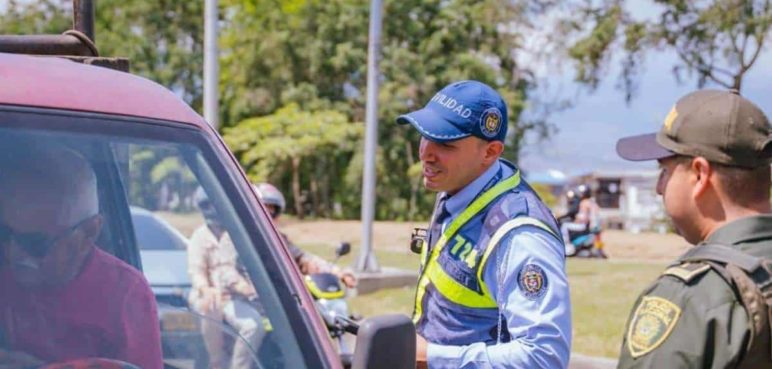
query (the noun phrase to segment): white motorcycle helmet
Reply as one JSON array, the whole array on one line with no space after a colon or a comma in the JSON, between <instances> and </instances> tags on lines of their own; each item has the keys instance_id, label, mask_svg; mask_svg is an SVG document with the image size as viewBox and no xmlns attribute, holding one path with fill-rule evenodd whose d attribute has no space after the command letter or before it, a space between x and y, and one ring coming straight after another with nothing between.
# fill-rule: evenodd
<instances>
[{"instance_id":1,"label":"white motorcycle helmet","mask_svg":"<svg viewBox=\"0 0 772 369\"><path fill-rule=\"evenodd\" d=\"M274 186L268 183L258 183L260 184L254 185L254 187L258 195L265 205L272 205L274 209L271 214L272 218L276 218L285 210L286 206L286 201L282 193Z\"/></svg>"}]
</instances>

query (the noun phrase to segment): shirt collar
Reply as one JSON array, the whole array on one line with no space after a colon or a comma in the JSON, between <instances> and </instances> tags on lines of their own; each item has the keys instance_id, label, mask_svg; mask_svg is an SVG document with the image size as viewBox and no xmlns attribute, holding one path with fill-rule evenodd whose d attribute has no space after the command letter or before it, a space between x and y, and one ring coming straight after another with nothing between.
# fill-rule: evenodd
<instances>
[{"instance_id":1,"label":"shirt collar","mask_svg":"<svg viewBox=\"0 0 772 369\"><path fill-rule=\"evenodd\" d=\"M458 192L455 194L447 198L445 206L450 215L449 219L457 216L463 211L484 188L488 182L494 178L502 166L501 162L497 160L494 164L489 167L485 172ZM503 178L509 177L505 171L502 177ZM443 196L447 196L447 194L443 194Z\"/></svg>"},{"instance_id":2,"label":"shirt collar","mask_svg":"<svg viewBox=\"0 0 772 369\"><path fill-rule=\"evenodd\" d=\"M772 237L772 214L764 214L764 215L744 217L730 222L718 228L706 239L705 243L716 243L726 245L732 245L755 239Z\"/></svg>"}]
</instances>

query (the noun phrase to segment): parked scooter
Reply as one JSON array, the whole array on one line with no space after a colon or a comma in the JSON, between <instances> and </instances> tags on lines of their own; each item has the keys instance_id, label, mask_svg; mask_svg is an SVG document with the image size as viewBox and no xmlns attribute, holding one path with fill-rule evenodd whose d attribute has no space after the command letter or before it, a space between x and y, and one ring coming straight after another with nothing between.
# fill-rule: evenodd
<instances>
[{"instance_id":1,"label":"parked scooter","mask_svg":"<svg viewBox=\"0 0 772 369\"><path fill-rule=\"evenodd\" d=\"M332 338L337 342L340 356L344 367L350 367L354 349L344 341L344 333L350 333L356 335L358 330L358 318L350 314L349 308L346 299L346 288L337 276L331 273L315 273L305 276L305 283L316 303L317 308L324 320ZM334 263L351 251L351 245L344 241L336 249Z\"/></svg>"}]
</instances>

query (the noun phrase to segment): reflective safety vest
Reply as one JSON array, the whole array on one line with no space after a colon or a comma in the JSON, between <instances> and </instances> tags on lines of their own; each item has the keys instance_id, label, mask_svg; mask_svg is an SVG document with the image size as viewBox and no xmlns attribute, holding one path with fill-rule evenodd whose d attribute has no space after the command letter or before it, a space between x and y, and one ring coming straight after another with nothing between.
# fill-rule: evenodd
<instances>
[{"instance_id":1,"label":"reflective safety vest","mask_svg":"<svg viewBox=\"0 0 772 369\"><path fill-rule=\"evenodd\" d=\"M506 324L501 324L497 304L483 280L483 273L486 264L499 243L510 231L523 226L535 227L544 230L562 242L555 219L535 193L520 177L519 171L515 170L514 175L502 180L478 197L448 225L431 250L424 244L421 255L421 270L416 293L413 319L418 332L430 342L448 345L464 345L476 342L486 342L507 341Z\"/></svg>"}]
</instances>

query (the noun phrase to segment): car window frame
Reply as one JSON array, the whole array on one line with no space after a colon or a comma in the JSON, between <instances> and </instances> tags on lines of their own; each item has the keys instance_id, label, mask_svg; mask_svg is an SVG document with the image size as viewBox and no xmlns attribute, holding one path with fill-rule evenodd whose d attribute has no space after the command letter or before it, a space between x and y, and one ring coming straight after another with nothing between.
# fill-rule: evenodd
<instances>
[{"instance_id":1,"label":"car window frame","mask_svg":"<svg viewBox=\"0 0 772 369\"><path fill-rule=\"evenodd\" d=\"M55 132L113 135L118 132L124 137L146 138L149 130L155 130L154 138L167 139L171 142L193 134L201 141L198 147L204 156L217 159L209 162L211 168L221 181L223 192L231 194L233 209L239 218L253 247L249 252L262 259L262 266L271 282L307 367L339 368L338 362L331 360L329 338L320 334L311 319L318 319L313 314L318 314L313 306L304 306L299 294L308 294L296 288L287 265L294 265L286 259L289 254L278 245L271 245L271 234L276 232L264 213L255 209L247 197L255 194L245 192L244 188L249 188L239 169L230 162L231 158L222 154L228 150L217 136L193 124L149 118L47 108L0 104L0 119L4 127ZM129 208L129 204L118 168L112 165L109 175L112 191L108 197L123 204L110 203L117 207L125 224L114 224L107 225L118 239L113 239L115 256L141 270L139 247L128 247L136 244ZM252 258L244 258L243 262L249 271L257 270L259 261ZM250 272L250 279L256 284L254 272ZM31 115L40 119L30 119Z\"/></svg>"}]
</instances>

